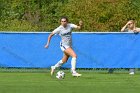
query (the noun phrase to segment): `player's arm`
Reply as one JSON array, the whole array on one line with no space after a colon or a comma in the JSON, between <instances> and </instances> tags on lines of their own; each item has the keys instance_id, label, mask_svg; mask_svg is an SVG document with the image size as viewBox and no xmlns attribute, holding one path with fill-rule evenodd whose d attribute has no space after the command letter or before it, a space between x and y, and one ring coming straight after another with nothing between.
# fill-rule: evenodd
<instances>
[{"instance_id":1,"label":"player's arm","mask_svg":"<svg viewBox=\"0 0 140 93\"><path fill-rule=\"evenodd\" d=\"M127 27L130 23L131 22L127 22L127 23L123 28L122 26L121 32L124 32Z\"/></svg>"},{"instance_id":2,"label":"player's arm","mask_svg":"<svg viewBox=\"0 0 140 93\"><path fill-rule=\"evenodd\" d=\"M140 28L137 28L133 31L136 32L140 32Z\"/></svg>"},{"instance_id":3,"label":"player's arm","mask_svg":"<svg viewBox=\"0 0 140 93\"><path fill-rule=\"evenodd\" d=\"M45 48L48 48L52 37L54 35L53 31L48 37L47 44L46 43Z\"/></svg>"},{"instance_id":4,"label":"player's arm","mask_svg":"<svg viewBox=\"0 0 140 93\"><path fill-rule=\"evenodd\" d=\"M58 34L60 30L59 27L55 29L48 37L47 44L46 43L45 48L48 48L52 37L53 36L56 34Z\"/></svg>"}]
</instances>

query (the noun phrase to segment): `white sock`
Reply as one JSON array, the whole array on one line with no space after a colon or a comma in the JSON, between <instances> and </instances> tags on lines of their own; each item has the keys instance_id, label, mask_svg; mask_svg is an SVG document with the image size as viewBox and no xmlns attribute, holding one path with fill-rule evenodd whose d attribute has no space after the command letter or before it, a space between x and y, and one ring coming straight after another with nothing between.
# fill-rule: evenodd
<instances>
[{"instance_id":1,"label":"white sock","mask_svg":"<svg viewBox=\"0 0 140 93\"><path fill-rule=\"evenodd\" d=\"M74 56L71 61L71 69L72 73L76 73L76 70L75 72L76 68L76 58Z\"/></svg>"},{"instance_id":2,"label":"white sock","mask_svg":"<svg viewBox=\"0 0 140 93\"><path fill-rule=\"evenodd\" d=\"M133 68L129 69L130 74L131 73L134 73L135 71L135 69L131 69Z\"/></svg>"},{"instance_id":3,"label":"white sock","mask_svg":"<svg viewBox=\"0 0 140 93\"><path fill-rule=\"evenodd\" d=\"M61 59L57 64L55 64L54 68L58 68L58 67L62 66L63 63Z\"/></svg>"}]
</instances>

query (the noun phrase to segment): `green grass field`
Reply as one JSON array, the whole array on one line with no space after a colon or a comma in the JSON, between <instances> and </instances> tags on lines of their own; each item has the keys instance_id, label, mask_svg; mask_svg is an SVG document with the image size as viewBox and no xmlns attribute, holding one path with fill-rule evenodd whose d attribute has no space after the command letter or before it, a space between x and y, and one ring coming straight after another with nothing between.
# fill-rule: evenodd
<instances>
[{"instance_id":1,"label":"green grass field","mask_svg":"<svg viewBox=\"0 0 140 93\"><path fill-rule=\"evenodd\" d=\"M0 93L140 93L140 74L130 75L127 73L117 73L111 74L95 72L80 72L84 75L81 77L72 77L70 73L66 71L66 75L65 79L61 80L56 79L55 76L51 77L49 72L45 73L31 73L11 72L13 73L7 72L0 72Z\"/></svg>"}]
</instances>

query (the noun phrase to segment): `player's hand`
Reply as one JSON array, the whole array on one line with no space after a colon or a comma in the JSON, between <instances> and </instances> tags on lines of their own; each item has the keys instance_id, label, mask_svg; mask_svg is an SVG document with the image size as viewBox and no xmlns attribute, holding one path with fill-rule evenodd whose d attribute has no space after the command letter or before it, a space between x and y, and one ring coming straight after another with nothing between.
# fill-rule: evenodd
<instances>
[{"instance_id":1,"label":"player's hand","mask_svg":"<svg viewBox=\"0 0 140 93\"><path fill-rule=\"evenodd\" d=\"M136 29L135 29L132 31L136 34L138 34L140 32Z\"/></svg>"},{"instance_id":2,"label":"player's hand","mask_svg":"<svg viewBox=\"0 0 140 93\"><path fill-rule=\"evenodd\" d=\"M45 48L48 48L49 46L49 44L47 44L46 43Z\"/></svg>"},{"instance_id":3,"label":"player's hand","mask_svg":"<svg viewBox=\"0 0 140 93\"><path fill-rule=\"evenodd\" d=\"M136 28L135 30L134 28L133 32L137 32Z\"/></svg>"},{"instance_id":4,"label":"player's hand","mask_svg":"<svg viewBox=\"0 0 140 93\"><path fill-rule=\"evenodd\" d=\"M131 20L130 22L129 20L126 25L128 25L132 24Z\"/></svg>"},{"instance_id":5,"label":"player's hand","mask_svg":"<svg viewBox=\"0 0 140 93\"><path fill-rule=\"evenodd\" d=\"M79 26L82 26L83 25L83 21L80 20L79 22Z\"/></svg>"}]
</instances>

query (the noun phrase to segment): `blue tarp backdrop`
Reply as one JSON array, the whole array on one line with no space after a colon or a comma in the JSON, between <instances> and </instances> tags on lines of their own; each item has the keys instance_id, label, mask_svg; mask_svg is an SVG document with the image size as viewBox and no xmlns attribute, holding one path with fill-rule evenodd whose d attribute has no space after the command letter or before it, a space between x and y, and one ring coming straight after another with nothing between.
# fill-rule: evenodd
<instances>
[{"instance_id":1,"label":"blue tarp backdrop","mask_svg":"<svg viewBox=\"0 0 140 93\"><path fill-rule=\"evenodd\" d=\"M73 33L73 48L78 56L77 61L77 68L140 68L140 34L128 33ZM52 38L50 46L47 50L44 47L46 43L49 33L0 33L0 67L25 67L38 68L36 67L44 68L48 68L52 65L53 65L60 60L63 55L62 51L60 50L59 43L61 39L58 35L56 35ZM69 69L71 66L71 58L70 58L67 63L62 66Z\"/></svg>"}]
</instances>

